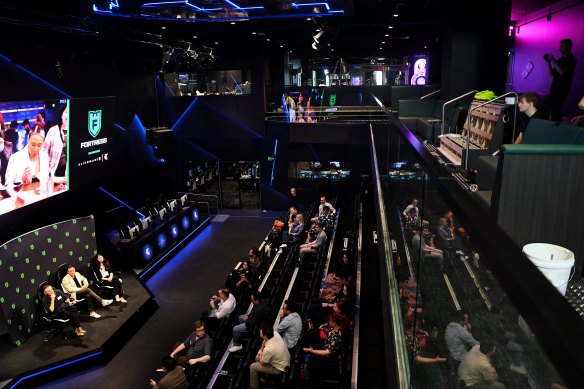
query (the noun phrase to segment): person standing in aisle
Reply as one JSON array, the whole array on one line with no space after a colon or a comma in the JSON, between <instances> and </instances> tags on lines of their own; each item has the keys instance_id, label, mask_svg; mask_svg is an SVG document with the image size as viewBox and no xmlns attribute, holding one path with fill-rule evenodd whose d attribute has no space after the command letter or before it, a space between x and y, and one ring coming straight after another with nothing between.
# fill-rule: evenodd
<instances>
[{"instance_id":1,"label":"person standing in aisle","mask_svg":"<svg viewBox=\"0 0 584 389\"><path fill-rule=\"evenodd\" d=\"M556 59L552 54L548 53L544 54L544 59L547 63L549 73L552 77L552 81L549 93L547 106L550 110L550 117L552 121L563 121L563 104L571 89L577 61L572 52L572 47L573 43L571 39L567 38L560 41L560 47L561 57Z\"/></svg>"}]
</instances>

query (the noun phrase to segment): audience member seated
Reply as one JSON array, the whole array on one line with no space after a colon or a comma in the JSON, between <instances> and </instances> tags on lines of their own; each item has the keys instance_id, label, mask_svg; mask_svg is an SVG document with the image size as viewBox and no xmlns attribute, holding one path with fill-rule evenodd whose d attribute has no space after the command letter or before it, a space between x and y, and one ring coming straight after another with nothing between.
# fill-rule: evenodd
<instances>
[{"instance_id":1,"label":"audience member seated","mask_svg":"<svg viewBox=\"0 0 584 389\"><path fill-rule=\"evenodd\" d=\"M62 285L63 291L70 294L73 300L77 300L77 296L83 295L87 303L90 316L94 318L100 318L101 316L94 311L94 300L99 301L103 307L111 304L114 300L109 300L103 299L90 288L88 280L84 276L77 272L73 265L67 265L67 275L62 278Z\"/></svg>"},{"instance_id":2,"label":"audience member seated","mask_svg":"<svg viewBox=\"0 0 584 389\"><path fill-rule=\"evenodd\" d=\"M228 318L229 316L234 310L236 306L236 299L227 288L223 288L218 291L218 295L213 295L210 300L210 306L208 311L204 312L201 319L205 324L205 327L210 331L216 330L219 326L219 319Z\"/></svg>"},{"instance_id":3,"label":"audience member seated","mask_svg":"<svg viewBox=\"0 0 584 389\"><path fill-rule=\"evenodd\" d=\"M104 286L111 286L113 289L113 293L115 297L115 302L127 303L127 301L124 297L124 293L122 287L122 281L118 274L114 273L108 260L98 253L92 260L92 264L93 268L96 273L98 283Z\"/></svg>"},{"instance_id":4,"label":"audience member seated","mask_svg":"<svg viewBox=\"0 0 584 389\"><path fill-rule=\"evenodd\" d=\"M300 247L299 256L298 266L301 266L305 257L309 255L314 255L318 253L319 249L325 245L327 240L327 236L324 230L324 226L321 224L317 224L315 228L315 232L317 233L315 240L309 243L302 244Z\"/></svg>"},{"instance_id":5,"label":"audience member seated","mask_svg":"<svg viewBox=\"0 0 584 389\"><path fill-rule=\"evenodd\" d=\"M412 321L405 324L406 343L412 359L422 368L423 374L423 383L420 383L426 388L439 389L443 387L443 381L440 364L447 361L447 359L437 354L435 350L431 350L427 347L429 334L419 329L419 325L420 321Z\"/></svg>"},{"instance_id":6,"label":"audience member seated","mask_svg":"<svg viewBox=\"0 0 584 389\"><path fill-rule=\"evenodd\" d=\"M80 326L79 312L74 305L73 301L69 300L66 294L60 290L56 290L48 283L44 285L42 292L43 292L42 303L46 313L50 313L53 318L62 319L69 319L74 329L77 336L84 336L87 332Z\"/></svg>"},{"instance_id":7,"label":"audience member seated","mask_svg":"<svg viewBox=\"0 0 584 389\"><path fill-rule=\"evenodd\" d=\"M231 274L226 281L226 285L228 289L233 291L236 296L243 296L247 295L250 290L253 286L253 275L249 261L245 260L241 262L241 265L238 270L233 270Z\"/></svg>"},{"instance_id":8,"label":"audience member seated","mask_svg":"<svg viewBox=\"0 0 584 389\"><path fill-rule=\"evenodd\" d=\"M334 220L333 216L330 212L330 208L328 206L324 206L322 214L320 215L316 218L316 222L313 222L311 229L314 229L317 224L321 224L325 230L326 231L331 231L332 228L334 224Z\"/></svg>"},{"instance_id":9,"label":"audience member seated","mask_svg":"<svg viewBox=\"0 0 584 389\"><path fill-rule=\"evenodd\" d=\"M338 364L343 354L344 346L344 337L343 332L346 331L345 324L341 315L337 313L329 314L328 325L330 329L326 335L326 339L323 344L316 344L303 348L304 352L310 355L306 365L306 369L303 370L305 377L307 376L312 386L316 388L322 377L328 374L337 376L337 372Z\"/></svg>"},{"instance_id":10,"label":"audience member seated","mask_svg":"<svg viewBox=\"0 0 584 389\"><path fill-rule=\"evenodd\" d=\"M257 273L261 264L260 252L258 248L257 247L253 247L249 250L248 255L248 261L250 262L252 270L254 274L258 274Z\"/></svg>"},{"instance_id":11,"label":"audience member seated","mask_svg":"<svg viewBox=\"0 0 584 389\"><path fill-rule=\"evenodd\" d=\"M496 343L485 339L480 345L475 345L465 356L458 369L458 375L459 381L464 381L467 388L484 389L505 389L505 385L497 380L498 378L497 373L491 362L491 360L496 351Z\"/></svg>"},{"instance_id":12,"label":"audience member seated","mask_svg":"<svg viewBox=\"0 0 584 389\"><path fill-rule=\"evenodd\" d=\"M321 287L321 296L324 300L329 301L333 300L333 296L338 296L347 282L346 275L342 274L333 273L329 272Z\"/></svg>"},{"instance_id":13,"label":"audience member seated","mask_svg":"<svg viewBox=\"0 0 584 389\"><path fill-rule=\"evenodd\" d=\"M356 269L355 264L351 258L350 254L345 251L342 256L339 263L337 273L346 275L346 277L349 282L353 282L356 274Z\"/></svg>"},{"instance_id":14,"label":"audience member seated","mask_svg":"<svg viewBox=\"0 0 584 389\"><path fill-rule=\"evenodd\" d=\"M331 215L334 216L336 212L336 210L333 206L333 205L327 202L325 196L321 196L320 201L319 209L317 215L311 219L311 223L316 223L318 219L318 217L323 215L324 213L324 208L326 205L329 209Z\"/></svg>"},{"instance_id":15,"label":"audience member seated","mask_svg":"<svg viewBox=\"0 0 584 389\"><path fill-rule=\"evenodd\" d=\"M519 113L517 117L517 129L518 135L514 142L516 144L521 144L525 133L527 129L529 121L532 118L547 119L546 115L541 111L538 110L535 105L537 102L537 96L534 92L530 92L525 94L520 95L518 101L518 107Z\"/></svg>"},{"instance_id":16,"label":"audience member seated","mask_svg":"<svg viewBox=\"0 0 584 389\"><path fill-rule=\"evenodd\" d=\"M268 312L268 305L262 298L261 292L255 289L251 294L251 302L253 306L249 315L239 315L239 324L233 327L233 346L229 348L229 352L237 352L243 349L243 346L241 342L241 338L243 334L253 333L255 327L262 323Z\"/></svg>"},{"instance_id":17,"label":"audience member seated","mask_svg":"<svg viewBox=\"0 0 584 389\"><path fill-rule=\"evenodd\" d=\"M411 204L410 204L404 209L403 213L405 225L407 229L411 230L415 228L419 228L421 225L421 215L418 207L419 201L418 199L414 197Z\"/></svg>"},{"instance_id":18,"label":"audience member seated","mask_svg":"<svg viewBox=\"0 0 584 389\"><path fill-rule=\"evenodd\" d=\"M302 335L303 326L301 317L296 311L295 304L289 300L286 300L283 305L280 315L280 321L275 329L282 337L286 343L287 347L289 351L295 347Z\"/></svg>"},{"instance_id":19,"label":"audience member seated","mask_svg":"<svg viewBox=\"0 0 584 389\"><path fill-rule=\"evenodd\" d=\"M572 118L570 122L573 124L580 126L584 126L584 114L580 115L578 115ZM578 107L582 110L584 110L584 97L582 97L579 102L578 105Z\"/></svg>"},{"instance_id":20,"label":"audience member seated","mask_svg":"<svg viewBox=\"0 0 584 389\"><path fill-rule=\"evenodd\" d=\"M460 311L455 314L454 318L455 320L449 323L446 328L444 336L445 336L445 341L451 356L454 361L456 366L463 360L467 353L469 347L477 346L480 343L472 336L471 331L472 327L470 323L468 314L462 311Z\"/></svg>"},{"instance_id":21,"label":"audience member seated","mask_svg":"<svg viewBox=\"0 0 584 389\"><path fill-rule=\"evenodd\" d=\"M439 240L439 247L443 249L443 254L447 254L445 255L452 260L455 256L455 252L461 249L461 244L459 239L454 230L454 226L450 227L447 219L443 217L438 220L438 228L437 232Z\"/></svg>"},{"instance_id":22,"label":"audience member seated","mask_svg":"<svg viewBox=\"0 0 584 389\"><path fill-rule=\"evenodd\" d=\"M294 222L290 227L288 233L288 240L294 243L299 242L301 236L304 231L304 219L302 214L297 214Z\"/></svg>"},{"instance_id":23,"label":"audience member seated","mask_svg":"<svg viewBox=\"0 0 584 389\"><path fill-rule=\"evenodd\" d=\"M444 270L443 265L443 254L442 250L438 249L434 246L433 239L433 235L430 234L427 226L424 226L422 232L423 230L423 239L420 235L419 230L415 229L412 230L413 233L412 242L414 253L415 258L419 258L423 260L428 259L437 261L441 272Z\"/></svg>"},{"instance_id":24,"label":"audience member seated","mask_svg":"<svg viewBox=\"0 0 584 389\"><path fill-rule=\"evenodd\" d=\"M194 371L197 364L208 363L211 359L213 344L212 338L206 333L204 324L201 320L194 323L194 331L181 343L176 344L174 349L170 355L172 358L176 359L179 365L185 368L185 373L189 380L195 380Z\"/></svg>"},{"instance_id":25,"label":"audience member seated","mask_svg":"<svg viewBox=\"0 0 584 389\"><path fill-rule=\"evenodd\" d=\"M296 214L297 216L298 212L295 206L291 206L289 209L289 213L287 219L287 227L288 225L289 229L296 219Z\"/></svg>"},{"instance_id":26,"label":"audience member seated","mask_svg":"<svg viewBox=\"0 0 584 389\"><path fill-rule=\"evenodd\" d=\"M188 384L183 367L179 365L175 359L169 356L162 357L162 365L161 369L164 371L164 376L160 379L158 383L153 379L150 379L150 386L154 389L188 389Z\"/></svg>"},{"instance_id":27,"label":"audience member seated","mask_svg":"<svg viewBox=\"0 0 584 389\"><path fill-rule=\"evenodd\" d=\"M282 338L279 333L275 332L272 327L264 323L259 330L260 337L263 341L262 345L256 356L256 361L250 365L250 388L255 389L259 388L259 374L265 374L273 376L278 376L284 373L286 369L290 364L290 355L286 343Z\"/></svg>"}]
</instances>

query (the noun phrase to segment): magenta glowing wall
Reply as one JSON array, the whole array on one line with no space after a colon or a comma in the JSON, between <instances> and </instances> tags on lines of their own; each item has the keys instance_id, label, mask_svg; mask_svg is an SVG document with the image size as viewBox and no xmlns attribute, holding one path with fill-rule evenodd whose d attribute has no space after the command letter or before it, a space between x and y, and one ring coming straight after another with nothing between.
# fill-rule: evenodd
<instances>
[{"instance_id":1,"label":"magenta glowing wall","mask_svg":"<svg viewBox=\"0 0 584 389\"><path fill-rule=\"evenodd\" d=\"M570 37L574 42L572 51L577 59L577 64L572 89L564 106L564 116L572 117L583 113L577 107L577 102L584 94L584 3L581 3L566 10L553 14L551 21L547 21L546 17L530 23L520 26L519 32L515 32L514 55L509 58L512 61L509 78L512 84L509 89L521 93L532 91L543 94L547 94L551 83L551 77L548 72L546 63L543 58L544 53L550 53L557 57L561 55L559 51L559 40ZM521 74L530 61L534 65L532 70L526 78ZM534 18L527 15L526 19L518 20L519 25Z\"/></svg>"}]
</instances>

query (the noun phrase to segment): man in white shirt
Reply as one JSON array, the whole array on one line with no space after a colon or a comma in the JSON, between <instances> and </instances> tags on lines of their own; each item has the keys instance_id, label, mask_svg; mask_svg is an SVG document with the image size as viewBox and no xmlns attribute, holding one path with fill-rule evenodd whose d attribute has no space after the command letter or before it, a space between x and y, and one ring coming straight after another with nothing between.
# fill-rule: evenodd
<instances>
[{"instance_id":1,"label":"man in white shirt","mask_svg":"<svg viewBox=\"0 0 584 389\"><path fill-rule=\"evenodd\" d=\"M324 207L328 205L329 211L329 215L334 216L336 212L336 210L333 206L333 205L327 202L325 196L321 196L319 208L318 215L311 219L311 222L314 223L319 219L317 218L324 215Z\"/></svg>"},{"instance_id":2,"label":"man in white shirt","mask_svg":"<svg viewBox=\"0 0 584 389\"><path fill-rule=\"evenodd\" d=\"M210 309L200 318L204 322L206 330L213 330L218 328L219 324L219 320L230 315L234 310L236 306L236 299L227 288L223 288L218 291L218 295L213 295L210 300Z\"/></svg>"},{"instance_id":3,"label":"man in white shirt","mask_svg":"<svg viewBox=\"0 0 584 389\"><path fill-rule=\"evenodd\" d=\"M114 301L103 299L92 290L89 286L89 282L84 276L76 272L75 266L69 265L67 268L67 275L63 277L61 282L63 291L70 294L72 299L76 300L80 295L86 299L89 312L91 317L98 319L102 316L95 312L93 307L94 305L93 301L96 300L100 302L102 306L106 306L112 303Z\"/></svg>"}]
</instances>

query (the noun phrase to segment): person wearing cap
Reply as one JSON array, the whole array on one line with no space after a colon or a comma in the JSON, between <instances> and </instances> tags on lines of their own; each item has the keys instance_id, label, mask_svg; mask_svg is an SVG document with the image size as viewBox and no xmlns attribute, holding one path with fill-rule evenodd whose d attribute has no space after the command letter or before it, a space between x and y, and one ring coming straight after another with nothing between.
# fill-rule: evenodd
<instances>
[{"instance_id":1,"label":"person wearing cap","mask_svg":"<svg viewBox=\"0 0 584 389\"><path fill-rule=\"evenodd\" d=\"M315 232L317 233L316 238L314 241L301 245L299 255L298 266L300 266L307 255L312 255L318 253L319 249L325 245L327 239L327 235L324 231L324 225L321 223L317 223L315 227Z\"/></svg>"}]
</instances>

